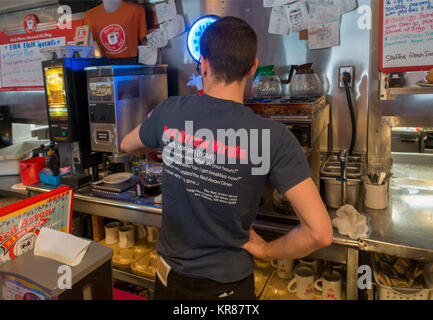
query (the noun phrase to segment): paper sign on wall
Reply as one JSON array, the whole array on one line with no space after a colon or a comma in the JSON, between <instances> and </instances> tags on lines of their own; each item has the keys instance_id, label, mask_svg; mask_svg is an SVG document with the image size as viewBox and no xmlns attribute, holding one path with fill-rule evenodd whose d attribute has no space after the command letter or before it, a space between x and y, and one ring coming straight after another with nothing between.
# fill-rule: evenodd
<instances>
[{"instance_id":1,"label":"paper sign on wall","mask_svg":"<svg viewBox=\"0 0 433 320\"><path fill-rule=\"evenodd\" d=\"M145 46L138 46L138 62L142 64L151 65L155 65L157 62L157 57L158 49L157 47Z\"/></svg>"},{"instance_id":2,"label":"paper sign on wall","mask_svg":"<svg viewBox=\"0 0 433 320\"><path fill-rule=\"evenodd\" d=\"M308 28L308 35L309 49L319 49L340 45L340 29L341 7L335 6L328 7L320 6L311 6L310 8Z\"/></svg>"},{"instance_id":3,"label":"paper sign on wall","mask_svg":"<svg viewBox=\"0 0 433 320\"><path fill-rule=\"evenodd\" d=\"M269 33L274 34L278 34L287 35L289 32L289 24L285 9L285 6L278 6L276 7L272 7L272 8L269 25L268 30Z\"/></svg>"},{"instance_id":4,"label":"paper sign on wall","mask_svg":"<svg viewBox=\"0 0 433 320\"><path fill-rule=\"evenodd\" d=\"M175 17L166 21L162 24L162 29L166 32L167 36L168 41L169 40L184 32L185 30L185 24L184 19L182 15L176 15Z\"/></svg>"},{"instance_id":5,"label":"paper sign on wall","mask_svg":"<svg viewBox=\"0 0 433 320\"><path fill-rule=\"evenodd\" d=\"M357 0L305 0L309 5L313 6L340 6L342 9L342 13L346 13L353 10L357 7Z\"/></svg>"},{"instance_id":6,"label":"paper sign on wall","mask_svg":"<svg viewBox=\"0 0 433 320\"><path fill-rule=\"evenodd\" d=\"M22 42L17 42L13 44L8 44L0 45L0 54L2 78L4 87L17 87L21 86L28 87L37 86L43 83L43 78L41 64L46 58L40 51L41 48L48 48L66 45L65 37L58 37L49 39L28 41Z\"/></svg>"},{"instance_id":7,"label":"paper sign on wall","mask_svg":"<svg viewBox=\"0 0 433 320\"><path fill-rule=\"evenodd\" d=\"M280 6L294 1L292 0L263 0L263 3L264 7L271 7Z\"/></svg>"},{"instance_id":8,"label":"paper sign on wall","mask_svg":"<svg viewBox=\"0 0 433 320\"><path fill-rule=\"evenodd\" d=\"M289 24L289 31L294 32L302 31L303 30L307 29L308 25L308 12L306 6L303 2L297 1L297 2L290 4L286 5L285 8Z\"/></svg>"},{"instance_id":9,"label":"paper sign on wall","mask_svg":"<svg viewBox=\"0 0 433 320\"><path fill-rule=\"evenodd\" d=\"M169 1L162 3L156 4L155 7L156 12L158 20L158 23L161 23L170 19L174 18L177 14L177 12L174 0L169 0Z\"/></svg>"},{"instance_id":10,"label":"paper sign on wall","mask_svg":"<svg viewBox=\"0 0 433 320\"><path fill-rule=\"evenodd\" d=\"M343 14L351 11L357 8L357 1L355 0L329 0L331 6L338 6L342 7L342 12Z\"/></svg>"},{"instance_id":11,"label":"paper sign on wall","mask_svg":"<svg viewBox=\"0 0 433 320\"><path fill-rule=\"evenodd\" d=\"M147 42L148 46L159 48L161 48L167 45L168 41L167 34L163 29L159 28L152 32L147 35Z\"/></svg>"}]
</instances>

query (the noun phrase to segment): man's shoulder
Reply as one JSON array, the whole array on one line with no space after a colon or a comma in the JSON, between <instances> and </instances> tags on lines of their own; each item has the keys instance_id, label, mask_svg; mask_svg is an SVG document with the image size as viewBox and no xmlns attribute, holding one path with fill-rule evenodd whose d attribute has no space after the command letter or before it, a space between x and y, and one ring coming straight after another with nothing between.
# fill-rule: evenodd
<instances>
[{"instance_id":1,"label":"man's shoulder","mask_svg":"<svg viewBox=\"0 0 433 320\"><path fill-rule=\"evenodd\" d=\"M190 95L186 96L171 96L166 99L162 101L161 105L163 106L170 107L180 107L190 105L193 103L198 102L197 95Z\"/></svg>"}]
</instances>

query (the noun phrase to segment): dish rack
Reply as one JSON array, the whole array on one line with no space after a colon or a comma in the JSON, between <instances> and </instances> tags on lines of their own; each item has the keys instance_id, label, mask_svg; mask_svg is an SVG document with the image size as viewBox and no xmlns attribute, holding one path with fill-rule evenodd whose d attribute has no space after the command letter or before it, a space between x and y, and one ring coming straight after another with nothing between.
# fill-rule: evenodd
<instances>
[{"instance_id":1,"label":"dish rack","mask_svg":"<svg viewBox=\"0 0 433 320\"><path fill-rule=\"evenodd\" d=\"M394 287L384 285L379 283L377 273L377 267L372 253L370 257L371 259L372 266L375 284L377 289L377 293L376 296L378 300L433 300L433 289L431 280L429 280L427 273L424 271L423 275L425 288L421 289L416 288Z\"/></svg>"}]
</instances>

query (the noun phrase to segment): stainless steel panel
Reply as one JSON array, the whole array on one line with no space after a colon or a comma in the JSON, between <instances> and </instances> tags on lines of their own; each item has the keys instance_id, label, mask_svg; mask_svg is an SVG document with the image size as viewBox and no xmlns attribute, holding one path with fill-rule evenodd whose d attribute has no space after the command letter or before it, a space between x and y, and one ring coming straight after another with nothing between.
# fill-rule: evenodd
<instances>
[{"instance_id":1,"label":"stainless steel panel","mask_svg":"<svg viewBox=\"0 0 433 320\"><path fill-rule=\"evenodd\" d=\"M388 208L383 210L364 209L365 213L370 216L372 232L370 238L362 240L362 250L380 252L396 256L424 260L433 260L433 218L432 208L433 204L433 171L431 170L433 162L433 155L429 154L392 153L393 165L392 170L393 174L389 190L390 194Z\"/></svg>"},{"instance_id":2,"label":"stainless steel panel","mask_svg":"<svg viewBox=\"0 0 433 320\"><path fill-rule=\"evenodd\" d=\"M359 255L359 251L351 248L347 248L347 260L346 289L347 295L346 300L357 300L358 296L358 275Z\"/></svg>"},{"instance_id":3,"label":"stainless steel panel","mask_svg":"<svg viewBox=\"0 0 433 320\"><path fill-rule=\"evenodd\" d=\"M332 137L333 143L332 150L337 151L342 148L347 148L350 143L350 119L344 89L338 88L338 67L344 65L351 65L355 67L355 86L354 90L355 112L357 120L357 138L354 151L360 153L365 153L367 149L367 121L369 78L368 74L370 45L370 31L358 29L356 21L359 16L356 10L346 14L342 17L341 34L341 45L333 48L314 50L308 50L308 41L299 40L298 33L292 33L286 36L274 35L267 32L271 9L263 8L263 1L254 0L233 0L227 1L207 0L185 0L176 2L178 8L185 16L186 25L191 25L196 19L205 14L228 15L240 17L249 23L257 33L258 39L258 57L261 65L274 64L277 74L283 78L288 78L289 65L313 62L313 68L317 73L325 73L330 83L329 99L332 110ZM191 74L195 70L196 66L186 49L186 33L169 41L169 45L162 50L162 62L169 65L168 79L169 83L169 95L188 95L196 92L195 88L185 86ZM369 5L371 0L359 0L359 5ZM289 90L288 86L284 86L284 94L288 94ZM251 90L247 90L246 97L251 97Z\"/></svg>"},{"instance_id":4,"label":"stainless steel panel","mask_svg":"<svg viewBox=\"0 0 433 320\"><path fill-rule=\"evenodd\" d=\"M431 116L426 113L427 114L416 116L383 116L382 119L388 123L392 127L429 127L433 126L433 116Z\"/></svg>"},{"instance_id":5,"label":"stainless steel panel","mask_svg":"<svg viewBox=\"0 0 433 320\"><path fill-rule=\"evenodd\" d=\"M0 15L5 16L9 16L13 13L20 13L20 11L33 11L31 12L39 11L41 8L54 5L58 5L58 0L20 0L16 1L6 0L0 0Z\"/></svg>"},{"instance_id":6,"label":"stainless steel panel","mask_svg":"<svg viewBox=\"0 0 433 320\"><path fill-rule=\"evenodd\" d=\"M116 136L116 150L111 152L120 152L120 145L122 140L127 134L138 126L146 117L149 112L160 102L167 98L167 74L148 74L144 76L114 76L115 92L117 97L118 84L120 81L139 80L140 96L134 99L116 100Z\"/></svg>"},{"instance_id":7,"label":"stainless steel panel","mask_svg":"<svg viewBox=\"0 0 433 320\"><path fill-rule=\"evenodd\" d=\"M116 124L98 123L94 123L93 121L90 125L91 144L91 148L93 151L106 152L114 152L118 149L116 131ZM108 134L108 140L104 141L97 139L97 131L106 131Z\"/></svg>"}]
</instances>

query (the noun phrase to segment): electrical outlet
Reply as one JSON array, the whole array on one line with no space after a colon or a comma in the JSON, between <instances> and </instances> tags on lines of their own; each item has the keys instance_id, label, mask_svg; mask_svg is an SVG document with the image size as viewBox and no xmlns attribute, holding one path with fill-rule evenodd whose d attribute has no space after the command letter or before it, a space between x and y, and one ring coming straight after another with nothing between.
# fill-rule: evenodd
<instances>
[{"instance_id":1,"label":"electrical outlet","mask_svg":"<svg viewBox=\"0 0 433 320\"><path fill-rule=\"evenodd\" d=\"M351 76L351 79L349 85L350 88L353 88L354 78L354 67L352 66L340 66L339 69L339 88L344 88L344 84L342 80L342 76L344 72L348 72Z\"/></svg>"}]
</instances>

